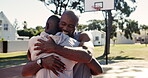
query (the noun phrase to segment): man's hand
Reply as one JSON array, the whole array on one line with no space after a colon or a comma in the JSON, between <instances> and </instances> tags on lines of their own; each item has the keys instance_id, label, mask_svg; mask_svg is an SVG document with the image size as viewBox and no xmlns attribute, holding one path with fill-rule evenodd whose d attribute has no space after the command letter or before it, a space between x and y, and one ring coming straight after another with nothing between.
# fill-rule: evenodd
<instances>
[{"instance_id":1,"label":"man's hand","mask_svg":"<svg viewBox=\"0 0 148 78\"><path fill-rule=\"evenodd\" d=\"M56 56L52 55L45 58L42 58L42 66L47 69L51 70L52 72L58 76L59 76L59 73L57 71L64 73L63 72L64 68L65 70L65 64L61 62L60 58Z\"/></svg>"},{"instance_id":2,"label":"man's hand","mask_svg":"<svg viewBox=\"0 0 148 78\"><path fill-rule=\"evenodd\" d=\"M57 45L50 36L49 38L48 36L48 41L45 41L41 39L39 39L37 40L41 43L37 43L34 45L38 47L34 48L34 50L41 50L37 55L41 54L42 53L52 53L55 48L56 44Z\"/></svg>"}]
</instances>

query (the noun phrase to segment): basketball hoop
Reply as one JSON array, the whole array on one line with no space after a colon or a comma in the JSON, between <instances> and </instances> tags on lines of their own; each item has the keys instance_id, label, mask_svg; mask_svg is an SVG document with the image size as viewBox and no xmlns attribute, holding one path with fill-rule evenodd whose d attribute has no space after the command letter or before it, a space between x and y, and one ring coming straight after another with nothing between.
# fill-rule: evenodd
<instances>
[{"instance_id":1,"label":"basketball hoop","mask_svg":"<svg viewBox=\"0 0 148 78\"><path fill-rule=\"evenodd\" d=\"M97 9L95 10L100 11L101 9L101 7L99 6L92 6L92 8Z\"/></svg>"},{"instance_id":2,"label":"basketball hoop","mask_svg":"<svg viewBox=\"0 0 148 78\"><path fill-rule=\"evenodd\" d=\"M117 0L84 0L84 11L86 12L99 11L111 10L115 9L115 1Z\"/></svg>"}]
</instances>

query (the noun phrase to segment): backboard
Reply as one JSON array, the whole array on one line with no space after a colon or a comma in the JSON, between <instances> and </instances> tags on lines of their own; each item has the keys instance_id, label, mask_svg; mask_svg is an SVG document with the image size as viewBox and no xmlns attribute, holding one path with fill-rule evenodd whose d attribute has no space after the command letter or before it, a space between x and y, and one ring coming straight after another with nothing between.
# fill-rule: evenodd
<instances>
[{"instance_id":1,"label":"backboard","mask_svg":"<svg viewBox=\"0 0 148 78\"><path fill-rule=\"evenodd\" d=\"M104 10L113 10L115 8L115 4L114 0L85 0L84 5L84 10L85 12L89 11L93 11Z\"/></svg>"}]
</instances>

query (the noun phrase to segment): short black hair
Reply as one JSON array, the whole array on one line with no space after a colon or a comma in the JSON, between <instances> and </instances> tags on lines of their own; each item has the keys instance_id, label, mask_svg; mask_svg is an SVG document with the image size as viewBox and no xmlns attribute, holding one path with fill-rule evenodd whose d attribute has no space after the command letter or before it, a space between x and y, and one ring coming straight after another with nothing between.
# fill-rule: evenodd
<instances>
[{"instance_id":1,"label":"short black hair","mask_svg":"<svg viewBox=\"0 0 148 78\"><path fill-rule=\"evenodd\" d=\"M58 27L59 21L60 23L60 19L57 15L53 15L49 17L47 21L51 20L50 19L55 21Z\"/></svg>"},{"instance_id":2,"label":"short black hair","mask_svg":"<svg viewBox=\"0 0 148 78\"><path fill-rule=\"evenodd\" d=\"M59 27L60 18L56 15L51 15L47 20L46 25L46 29L49 29L50 25L48 21L52 20L54 22L53 25L55 30L46 31L46 33L50 34L54 34L53 35L57 33L55 32L60 32L61 30ZM56 26L56 30L55 28Z\"/></svg>"}]
</instances>

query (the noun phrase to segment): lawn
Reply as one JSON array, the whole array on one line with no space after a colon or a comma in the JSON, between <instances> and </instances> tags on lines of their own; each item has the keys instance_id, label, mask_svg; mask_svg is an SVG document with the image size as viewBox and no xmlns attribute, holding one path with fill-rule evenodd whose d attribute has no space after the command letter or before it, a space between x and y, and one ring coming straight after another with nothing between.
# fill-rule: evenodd
<instances>
[{"instance_id":1,"label":"lawn","mask_svg":"<svg viewBox=\"0 0 148 78\"><path fill-rule=\"evenodd\" d=\"M26 52L24 51L20 52L16 52L4 53L0 53L0 68L5 68L14 66L21 65L27 62Z\"/></svg>"},{"instance_id":2,"label":"lawn","mask_svg":"<svg viewBox=\"0 0 148 78\"><path fill-rule=\"evenodd\" d=\"M148 47L147 47L143 44L115 44L117 45L112 46L114 45L110 45L110 54L108 55L109 59L109 61L120 60L147 60L148 62ZM21 65L27 62L26 52L13 52L9 53L0 53L0 68L4 68L18 65ZM105 57L101 57L102 53L103 55L104 50L104 46L95 46L94 52L94 56L96 57L98 61L104 62L105 61Z\"/></svg>"},{"instance_id":3,"label":"lawn","mask_svg":"<svg viewBox=\"0 0 148 78\"><path fill-rule=\"evenodd\" d=\"M148 56L147 58L148 54L148 47L145 46L145 44L115 44L117 45L112 46L114 45L110 45L110 54L108 56L110 61L111 60L144 60L148 61ZM95 49L94 56L99 60L106 59L102 57L99 57L103 54L104 50L104 46L96 46Z\"/></svg>"}]
</instances>

